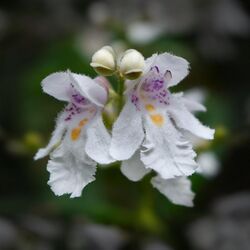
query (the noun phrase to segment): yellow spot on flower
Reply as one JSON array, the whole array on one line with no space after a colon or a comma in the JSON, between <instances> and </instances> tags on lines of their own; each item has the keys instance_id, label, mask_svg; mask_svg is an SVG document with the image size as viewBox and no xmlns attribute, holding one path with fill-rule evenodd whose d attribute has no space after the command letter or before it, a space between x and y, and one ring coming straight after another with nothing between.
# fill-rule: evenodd
<instances>
[{"instance_id":1,"label":"yellow spot on flower","mask_svg":"<svg viewBox=\"0 0 250 250\"><path fill-rule=\"evenodd\" d=\"M146 110L150 112L151 112L155 111L155 107L151 104L146 104L145 107Z\"/></svg>"},{"instance_id":2,"label":"yellow spot on flower","mask_svg":"<svg viewBox=\"0 0 250 250\"><path fill-rule=\"evenodd\" d=\"M79 122L79 126L82 127L89 121L87 120L89 119L85 118Z\"/></svg>"},{"instance_id":3,"label":"yellow spot on flower","mask_svg":"<svg viewBox=\"0 0 250 250\"><path fill-rule=\"evenodd\" d=\"M74 141L78 139L80 135L81 131L81 128L77 127L78 128L74 128L71 132L71 139Z\"/></svg>"},{"instance_id":4,"label":"yellow spot on flower","mask_svg":"<svg viewBox=\"0 0 250 250\"><path fill-rule=\"evenodd\" d=\"M159 126L159 127L163 125L164 121L164 119L162 115L158 114L153 114L155 115L150 115L150 117L152 121L155 125Z\"/></svg>"}]
</instances>

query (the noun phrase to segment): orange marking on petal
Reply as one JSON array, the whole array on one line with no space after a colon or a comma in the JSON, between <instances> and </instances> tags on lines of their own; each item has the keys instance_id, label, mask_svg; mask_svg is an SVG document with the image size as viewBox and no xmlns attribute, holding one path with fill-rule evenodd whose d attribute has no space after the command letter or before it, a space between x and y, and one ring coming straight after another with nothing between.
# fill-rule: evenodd
<instances>
[{"instance_id":1,"label":"orange marking on petal","mask_svg":"<svg viewBox=\"0 0 250 250\"><path fill-rule=\"evenodd\" d=\"M82 127L89 121L87 120L89 119L85 118L79 122L79 126Z\"/></svg>"},{"instance_id":2,"label":"orange marking on petal","mask_svg":"<svg viewBox=\"0 0 250 250\"><path fill-rule=\"evenodd\" d=\"M145 107L146 110L150 112L151 112L155 111L155 107L151 104L146 104Z\"/></svg>"},{"instance_id":3,"label":"orange marking on petal","mask_svg":"<svg viewBox=\"0 0 250 250\"><path fill-rule=\"evenodd\" d=\"M156 115L150 115L150 117L153 123L158 126L162 126L164 122L164 120L163 116L159 114L154 114Z\"/></svg>"},{"instance_id":4,"label":"orange marking on petal","mask_svg":"<svg viewBox=\"0 0 250 250\"><path fill-rule=\"evenodd\" d=\"M71 131L71 139L74 141L78 139L80 135L81 131L81 128L77 128L79 127L75 128Z\"/></svg>"}]
</instances>

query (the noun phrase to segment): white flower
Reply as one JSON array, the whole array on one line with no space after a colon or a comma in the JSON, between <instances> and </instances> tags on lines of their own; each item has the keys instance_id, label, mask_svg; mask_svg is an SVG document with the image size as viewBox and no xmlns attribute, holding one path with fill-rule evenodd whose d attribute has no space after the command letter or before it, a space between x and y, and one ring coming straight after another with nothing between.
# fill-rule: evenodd
<instances>
[{"instance_id":1,"label":"white flower","mask_svg":"<svg viewBox=\"0 0 250 250\"><path fill-rule=\"evenodd\" d=\"M69 194L73 197L80 196L83 188L95 179L95 174L97 162L103 164L107 164L113 161L109 154L108 150L110 143L110 136L103 123L101 114L103 107L107 100L108 96L107 90L97 82L86 76L69 72L60 72L49 75L42 82L42 87L45 92L59 100L69 103L59 115L56 122L56 127L50 141L46 147L39 150L35 156L36 160L50 154L50 159L48 163L47 168L50 173L50 178L48 183L56 195Z\"/></svg>"},{"instance_id":2,"label":"white flower","mask_svg":"<svg viewBox=\"0 0 250 250\"><path fill-rule=\"evenodd\" d=\"M197 167L195 160L196 153L193 151L191 143L186 138L186 133L190 133L196 136L206 139L213 139L214 130L202 125L194 116L191 112L205 109L202 105L196 102L186 99L182 93L175 94L171 94L168 88L178 84L188 73L189 64L185 59L166 53L158 55L156 54L146 60L146 66L142 76L136 80L127 82L127 99L124 107L113 127L110 153L113 158L123 161L122 166L122 171L126 176L132 180L138 180L144 176L148 171L153 170L158 174L157 181L153 181L154 186L176 203L181 204L190 205L191 201L185 198L178 200L172 198L166 191L169 183L184 181L185 185L180 185L178 192L183 192L183 194L189 194L189 198L192 197L190 188L189 181L184 177L193 174ZM132 161L136 161L135 165Z\"/></svg>"}]
</instances>

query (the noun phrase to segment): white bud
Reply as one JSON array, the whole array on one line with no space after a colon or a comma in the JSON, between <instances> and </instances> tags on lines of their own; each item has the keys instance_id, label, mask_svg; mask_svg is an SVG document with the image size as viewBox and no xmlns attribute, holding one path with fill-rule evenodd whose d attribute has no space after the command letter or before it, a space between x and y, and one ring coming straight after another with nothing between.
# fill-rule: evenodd
<instances>
[{"instance_id":1,"label":"white bud","mask_svg":"<svg viewBox=\"0 0 250 250\"><path fill-rule=\"evenodd\" d=\"M121 58L120 63L119 65L121 74L126 78L132 80L137 79L141 75L143 71L145 66L145 62L144 58L141 53L134 49L130 49L126 51L125 51L124 55Z\"/></svg>"},{"instance_id":2,"label":"white bud","mask_svg":"<svg viewBox=\"0 0 250 250\"><path fill-rule=\"evenodd\" d=\"M94 54L92 57L92 61L90 64L95 70L98 74L105 76L107 76L111 75L115 72L116 68L115 55L114 50L109 46L105 46L101 48L101 49L94 53Z\"/></svg>"}]
</instances>

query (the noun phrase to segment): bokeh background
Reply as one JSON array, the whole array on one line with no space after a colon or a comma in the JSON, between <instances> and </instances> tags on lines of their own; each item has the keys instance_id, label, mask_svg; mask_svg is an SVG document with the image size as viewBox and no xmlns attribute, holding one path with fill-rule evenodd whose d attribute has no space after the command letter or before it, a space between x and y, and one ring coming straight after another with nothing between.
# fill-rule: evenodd
<instances>
[{"instance_id":1,"label":"bokeh background","mask_svg":"<svg viewBox=\"0 0 250 250\"><path fill-rule=\"evenodd\" d=\"M250 34L249 1L237 0L126 0L87 1L81 0L1 0L0 5L0 193L0 249L43 250L65 249L114 250L120 249L167 250L250 250L250 84L249 80L250 54ZM48 175L46 168L47 159L35 162L32 158L37 149L46 144L54 127L54 119L64 104L42 93L40 85L41 80L52 72L69 69L95 77L95 73L89 66L91 55L103 45L112 45L118 52L128 48L138 49L147 57L156 52L168 51L185 58L190 61L192 69L190 75L173 91L188 90L189 94L203 101L209 110L206 114L197 114L201 120L210 126L216 128L216 139L211 143L196 141L196 148L199 153L198 159L205 172L201 175L192 176L193 189L196 193L195 208L186 208L172 204L156 190L152 188L147 177L139 183L129 182L120 172L117 166L97 170L96 181L85 188L81 198L70 199L66 196L56 198L47 185Z\"/></svg>"}]
</instances>

